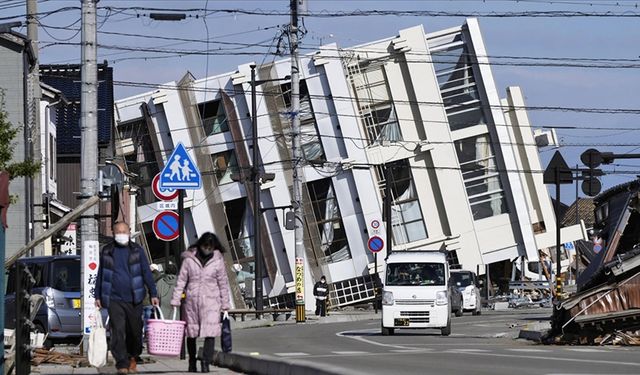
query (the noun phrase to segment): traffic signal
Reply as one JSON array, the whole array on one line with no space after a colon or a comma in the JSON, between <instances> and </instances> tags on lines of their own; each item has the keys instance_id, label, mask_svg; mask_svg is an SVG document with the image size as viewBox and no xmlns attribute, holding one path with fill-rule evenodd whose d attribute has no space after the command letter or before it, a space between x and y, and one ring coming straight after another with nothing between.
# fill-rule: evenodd
<instances>
[{"instance_id":1,"label":"traffic signal","mask_svg":"<svg viewBox=\"0 0 640 375\"><path fill-rule=\"evenodd\" d=\"M18 262L16 265L16 303L15 360L15 374L29 374L31 367L31 350L30 339L31 332L34 326L31 320L31 303L30 305L31 290L35 283L33 276L25 264Z\"/></svg>"},{"instance_id":2,"label":"traffic signal","mask_svg":"<svg viewBox=\"0 0 640 375\"><path fill-rule=\"evenodd\" d=\"M608 153L602 153L595 149L587 149L581 156L581 161L589 168L582 171L582 189L583 193L589 196L596 196L601 190L602 185L598 177L604 175L604 172L600 169L596 169L604 160L603 155Z\"/></svg>"}]
</instances>

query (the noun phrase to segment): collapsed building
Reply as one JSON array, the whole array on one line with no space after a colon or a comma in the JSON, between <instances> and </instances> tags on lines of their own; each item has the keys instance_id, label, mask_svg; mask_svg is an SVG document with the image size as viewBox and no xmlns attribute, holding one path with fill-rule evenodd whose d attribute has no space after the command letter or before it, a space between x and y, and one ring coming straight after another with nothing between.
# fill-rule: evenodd
<instances>
[{"instance_id":1,"label":"collapsed building","mask_svg":"<svg viewBox=\"0 0 640 375\"><path fill-rule=\"evenodd\" d=\"M588 341L604 332L612 332L616 330L633 330L640 329L640 179L611 188L595 198L595 221L592 243L585 248L583 262L588 262L588 266L579 276L577 282L577 293L567 299L560 302L554 311L552 328L554 334L579 334Z\"/></svg>"},{"instance_id":2,"label":"collapsed building","mask_svg":"<svg viewBox=\"0 0 640 375\"><path fill-rule=\"evenodd\" d=\"M305 283L310 286L324 274L330 284L330 305L335 307L369 301L374 297L374 257L367 247L368 238L378 234L395 251L418 249L447 249L451 262L471 270L524 257L536 262L539 250L555 246L555 219L549 195L543 182L537 142L525 109L524 97L519 87L508 87L505 99L500 99L477 19L469 19L461 26L426 34L422 26L402 30L389 38L346 49L330 44L300 58L301 144L304 153L302 207L304 217ZM286 209L271 209L292 205L291 104L290 82L273 82L291 73L289 59L258 66L257 79L268 82L256 87L260 171L274 175L272 181L261 180L260 207L254 207L251 182L231 178L251 168L251 87L249 62L226 74L197 79L188 72L182 79L116 102L117 134L116 154L134 177L132 182L139 187L137 231L156 263L166 262L167 246L154 236L151 223L159 211L150 184L176 145L182 142L202 173L203 189L188 192L185 201L185 244L192 244L205 231L215 231L229 250L226 254L235 307L243 307L252 295L255 261L263 261L265 273L262 283L267 306L279 307L293 304L294 278L294 232L284 228ZM393 239L386 239L381 225L385 186L391 185ZM255 259L253 250L253 215L260 215L262 260ZM563 243L584 238L581 224L562 228ZM379 255L384 259L386 248Z\"/></svg>"}]
</instances>

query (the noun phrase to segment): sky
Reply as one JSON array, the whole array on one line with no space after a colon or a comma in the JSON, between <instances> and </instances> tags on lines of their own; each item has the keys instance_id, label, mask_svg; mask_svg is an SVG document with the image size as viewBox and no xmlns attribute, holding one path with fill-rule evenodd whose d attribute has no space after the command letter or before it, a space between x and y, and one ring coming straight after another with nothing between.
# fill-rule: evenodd
<instances>
[{"instance_id":1,"label":"sky","mask_svg":"<svg viewBox=\"0 0 640 375\"><path fill-rule=\"evenodd\" d=\"M311 15L304 18L305 33L301 46L302 51L310 51L322 44L337 43L339 47L347 47L394 36L403 28L423 25L427 33L463 24L465 15L478 17L494 75L499 92L504 98L506 87L516 85L522 87L527 106L547 109L531 109L528 114L534 127L555 127L562 147L541 149L542 164L546 165L555 151L559 149L570 167L580 163L580 154L589 148L621 154L640 153L640 100L637 94L640 81L640 0L567 0L381 1L309 0L308 5ZM248 62L265 63L289 57L274 55L283 28L289 23L289 0L241 1L102 0L98 3L99 45L98 61L106 60L114 69L116 100L151 90L146 84L177 81L188 71L200 78L236 70L237 66ZM39 44L41 63L80 63L80 0L41 0L38 4L40 16ZM609 173L601 178L604 189L633 180L640 174L640 160L622 159L602 168ZM26 1L0 0L0 23L24 19ZM163 9L187 14L186 20L174 22L152 20L148 15ZM575 200L575 187L564 185L561 200L567 204ZM352 15L356 11L397 11L381 15ZM317 15L336 12L352 13L343 17ZM587 17L567 17L567 13L591 15ZM257 16L238 11L257 11ZM206 56L201 52L208 49L212 53ZM548 107L558 107L565 110L549 110ZM155 11L135 7L161 9Z\"/></svg>"}]
</instances>

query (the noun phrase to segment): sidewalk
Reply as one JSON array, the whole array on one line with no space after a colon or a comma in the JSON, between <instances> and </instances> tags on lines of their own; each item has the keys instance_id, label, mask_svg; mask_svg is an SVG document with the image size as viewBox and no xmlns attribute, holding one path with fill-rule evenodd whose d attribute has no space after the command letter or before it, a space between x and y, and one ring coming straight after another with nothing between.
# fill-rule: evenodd
<instances>
[{"instance_id":1,"label":"sidewalk","mask_svg":"<svg viewBox=\"0 0 640 375\"><path fill-rule=\"evenodd\" d=\"M154 363L138 364L138 374L182 374L187 373L188 364L187 360L181 360L174 358L152 357ZM39 366L32 366L32 373L47 374L116 374L116 369L112 364L99 369L91 367L75 368L69 366L59 365L43 364ZM225 368L219 368L212 365L210 374L240 374ZM200 369L198 364L198 370Z\"/></svg>"}]
</instances>

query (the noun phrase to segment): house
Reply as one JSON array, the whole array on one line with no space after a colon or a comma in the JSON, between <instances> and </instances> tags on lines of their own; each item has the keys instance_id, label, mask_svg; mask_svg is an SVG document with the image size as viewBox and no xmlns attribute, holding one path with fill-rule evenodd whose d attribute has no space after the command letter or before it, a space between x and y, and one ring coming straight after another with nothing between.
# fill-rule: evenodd
<instances>
[{"instance_id":1,"label":"house","mask_svg":"<svg viewBox=\"0 0 640 375\"><path fill-rule=\"evenodd\" d=\"M379 236L388 244L380 254L382 260L391 244L393 250L440 249L448 251L450 261L472 271L489 264L508 263L519 257L537 260L538 250L555 246L555 217L547 189L542 180L542 167L520 87L508 87L504 99L499 98L477 19L469 19L459 27L428 33L421 26L405 29L388 38L345 49L332 43L300 58L301 143L304 156L303 181L304 246L306 251L305 284L310 286L324 274L331 285L330 305L343 306L373 299L374 256L367 246L370 237ZM158 211L150 183L176 145L182 142L202 173L203 188L188 193L185 199L185 245L191 244L206 230L217 233L228 248L225 259L236 272L230 275L236 307L244 303L242 296L251 296L255 261L264 261L265 277L262 282L271 307L293 303L294 233L284 228L286 212L292 201L291 86L289 82L268 82L257 87L258 144L261 170L274 175L273 181L261 181L260 210L253 206L251 183L231 177L251 168L250 63L228 73L196 80L189 72L182 79L116 102L116 153L127 161L127 169L138 176L140 223L155 262L165 261L164 245L153 233L152 222ZM289 59L258 66L258 80L271 80L287 76L291 69ZM387 183L392 191L392 240L385 237L382 208ZM262 260L254 259L252 216L260 212ZM583 237L580 224L562 229L563 242Z\"/></svg>"}]
</instances>

